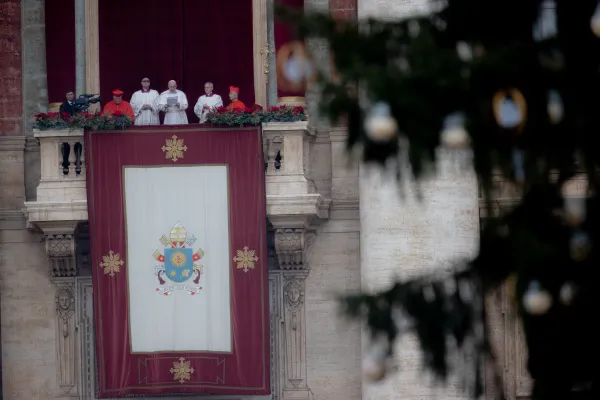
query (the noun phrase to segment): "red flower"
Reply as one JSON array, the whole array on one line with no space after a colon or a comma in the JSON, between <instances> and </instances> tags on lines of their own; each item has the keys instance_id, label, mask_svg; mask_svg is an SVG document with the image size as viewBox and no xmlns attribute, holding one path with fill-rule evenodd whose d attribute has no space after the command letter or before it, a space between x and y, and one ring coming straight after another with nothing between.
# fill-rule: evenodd
<instances>
[{"instance_id":1,"label":"red flower","mask_svg":"<svg viewBox=\"0 0 600 400\"><path fill-rule=\"evenodd\" d=\"M271 106L269 109L270 113L271 112L279 111L280 109L280 107L276 106Z\"/></svg>"},{"instance_id":2,"label":"red flower","mask_svg":"<svg viewBox=\"0 0 600 400\"><path fill-rule=\"evenodd\" d=\"M70 117L69 113L63 112L61 115L64 120L66 120L70 118Z\"/></svg>"},{"instance_id":3,"label":"red flower","mask_svg":"<svg viewBox=\"0 0 600 400\"><path fill-rule=\"evenodd\" d=\"M299 114L304 113L304 107L302 106L297 106L293 107L293 110L294 114Z\"/></svg>"},{"instance_id":4,"label":"red flower","mask_svg":"<svg viewBox=\"0 0 600 400\"><path fill-rule=\"evenodd\" d=\"M220 113L227 111L225 110L227 109L223 106L221 106L217 108L217 112Z\"/></svg>"},{"instance_id":5,"label":"red flower","mask_svg":"<svg viewBox=\"0 0 600 400\"><path fill-rule=\"evenodd\" d=\"M263 109L263 107L257 104L254 104L253 106L253 110L256 111L262 111Z\"/></svg>"},{"instance_id":6,"label":"red flower","mask_svg":"<svg viewBox=\"0 0 600 400\"><path fill-rule=\"evenodd\" d=\"M249 107L246 107L244 111L247 113L252 113L253 111L253 109Z\"/></svg>"},{"instance_id":7,"label":"red flower","mask_svg":"<svg viewBox=\"0 0 600 400\"><path fill-rule=\"evenodd\" d=\"M112 115L116 117L121 117L125 114L120 110L117 110L113 112Z\"/></svg>"}]
</instances>

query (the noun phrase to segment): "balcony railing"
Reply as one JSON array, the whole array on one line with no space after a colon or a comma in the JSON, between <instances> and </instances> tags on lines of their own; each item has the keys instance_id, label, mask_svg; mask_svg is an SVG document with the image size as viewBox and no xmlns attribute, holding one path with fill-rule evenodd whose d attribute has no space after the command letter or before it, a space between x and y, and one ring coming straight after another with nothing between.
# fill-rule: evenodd
<instances>
[{"instance_id":1,"label":"balcony railing","mask_svg":"<svg viewBox=\"0 0 600 400\"><path fill-rule=\"evenodd\" d=\"M41 177L37 190L37 200L24 203L29 223L40 228L46 233L67 233L73 230L79 221L87 221L87 208L84 139L84 132L80 130L49 130L34 132L34 136L39 140L41 164ZM315 135L308 130L307 122L291 122L263 124L263 145L265 157L266 177L267 211L269 218L275 218L279 216L304 215L309 219L323 219L328 217L328 202L319 194L311 177L310 154Z\"/></svg>"},{"instance_id":2,"label":"balcony railing","mask_svg":"<svg viewBox=\"0 0 600 400\"><path fill-rule=\"evenodd\" d=\"M47 131L37 131L33 134L40 142L41 176L37 191L37 199L33 202L26 202L25 206L29 223L37 225L46 232L55 230L59 232L76 226L79 221L87 220L86 178L84 152L84 134L82 130L51 130Z\"/></svg>"}]
</instances>

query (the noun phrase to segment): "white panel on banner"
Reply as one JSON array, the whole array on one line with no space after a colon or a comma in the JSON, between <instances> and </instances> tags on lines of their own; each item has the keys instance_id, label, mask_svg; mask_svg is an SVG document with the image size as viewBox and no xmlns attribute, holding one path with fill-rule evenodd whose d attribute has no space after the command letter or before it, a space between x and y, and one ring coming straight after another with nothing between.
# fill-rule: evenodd
<instances>
[{"instance_id":1,"label":"white panel on banner","mask_svg":"<svg viewBox=\"0 0 600 400\"><path fill-rule=\"evenodd\" d=\"M178 167L125 167L124 172L124 188L127 240L127 257L125 266L128 280L129 316L131 351L135 353L178 351L203 352L232 352L230 289L229 208L227 166L183 166Z\"/></svg>"}]
</instances>

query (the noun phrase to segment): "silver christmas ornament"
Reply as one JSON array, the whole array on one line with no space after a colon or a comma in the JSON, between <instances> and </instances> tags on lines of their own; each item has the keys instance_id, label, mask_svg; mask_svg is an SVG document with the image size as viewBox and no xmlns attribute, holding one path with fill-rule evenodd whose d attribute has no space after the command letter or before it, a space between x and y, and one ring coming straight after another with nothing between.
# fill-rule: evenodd
<instances>
[{"instance_id":1,"label":"silver christmas ornament","mask_svg":"<svg viewBox=\"0 0 600 400\"><path fill-rule=\"evenodd\" d=\"M560 301L563 305L567 306L571 305L576 293L575 285L571 282L567 282L562 285L559 293L559 297Z\"/></svg>"},{"instance_id":2,"label":"silver christmas ornament","mask_svg":"<svg viewBox=\"0 0 600 400\"><path fill-rule=\"evenodd\" d=\"M473 58L473 50L471 46L467 43L463 41L459 41L457 44L457 53L459 57L462 61L467 62L471 61Z\"/></svg>"},{"instance_id":3,"label":"silver christmas ornament","mask_svg":"<svg viewBox=\"0 0 600 400\"><path fill-rule=\"evenodd\" d=\"M551 294L547 291L542 289L540 283L536 281L534 281L529 284L528 290L523 294L522 303L526 312L532 315L542 315L548 312L552 305L553 300Z\"/></svg>"},{"instance_id":4,"label":"silver christmas ornament","mask_svg":"<svg viewBox=\"0 0 600 400\"><path fill-rule=\"evenodd\" d=\"M578 231L573 234L570 241L570 254L572 259L577 262L585 260L588 256L591 250L591 242L588 234L582 231Z\"/></svg>"},{"instance_id":5,"label":"silver christmas ornament","mask_svg":"<svg viewBox=\"0 0 600 400\"><path fill-rule=\"evenodd\" d=\"M378 102L373 105L369 114L365 120L365 130L369 138L376 142L386 142L390 141L396 137L398 133L398 128L396 120L392 116L389 104L381 102Z\"/></svg>"},{"instance_id":6,"label":"silver christmas ornament","mask_svg":"<svg viewBox=\"0 0 600 400\"><path fill-rule=\"evenodd\" d=\"M518 182L524 182L525 178L524 159L523 152L519 149L514 149L512 155L513 167L515 175L515 180Z\"/></svg>"},{"instance_id":7,"label":"silver christmas ornament","mask_svg":"<svg viewBox=\"0 0 600 400\"><path fill-rule=\"evenodd\" d=\"M383 336L379 336L373 340L367 355L363 361L363 373L366 379L373 382L381 381L385 377L387 370L386 363L389 352L389 341Z\"/></svg>"},{"instance_id":8,"label":"silver christmas ornament","mask_svg":"<svg viewBox=\"0 0 600 400\"><path fill-rule=\"evenodd\" d=\"M547 110L549 118L552 124L556 124L562 121L564 114L564 109L562 99L559 93L555 90L551 90L548 94L548 101Z\"/></svg>"},{"instance_id":9,"label":"silver christmas ornament","mask_svg":"<svg viewBox=\"0 0 600 400\"><path fill-rule=\"evenodd\" d=\"M387 371L386 368L385 363L381 361L377 361L368 358L363 361L363 374L365 378L369 381L374 382L378 382L384 379Z\"/></svg>"},{"instance_id":10,"label":"silver christmas ornament","mask_svg":"<svg viewBox=\"0 0 600 400\"><path fill-rule=\"evenodd\" d=\"M470 138L468 133L464 127L464 115L457 113L446 117L440 139L442 145L447 148L454 149L464 149L470 145Z\"/></svg>"}]
</instances>

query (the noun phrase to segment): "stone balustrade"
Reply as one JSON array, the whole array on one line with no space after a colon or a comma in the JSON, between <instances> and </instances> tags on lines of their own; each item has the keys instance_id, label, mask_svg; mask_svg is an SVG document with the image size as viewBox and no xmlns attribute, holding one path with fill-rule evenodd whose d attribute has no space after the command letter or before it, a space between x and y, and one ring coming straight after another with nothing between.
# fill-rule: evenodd
<instances>
[{"instance_id":1,"label":"stone balustrade","mask_svg":"<svg viewBox=\"0 0 600 400\"><path fill-rule=\"evenodd\" d=\"M275 226L282 218L287 219L292 216L305 227L313 226L328 217L329 202L319 194L311 177L310 154L315 135L307 128L307 122L291 122L287 123L263 123L263 141L266 171L267 215ZM34 132L34 136L39 140L41 163L41 177L37 190L37 200L24 203L29 225L38 227L47 234L71 234L78 222L87 220L87 206L84 137L84 130L49 130Z\"/></svg>"}]
</instances>

